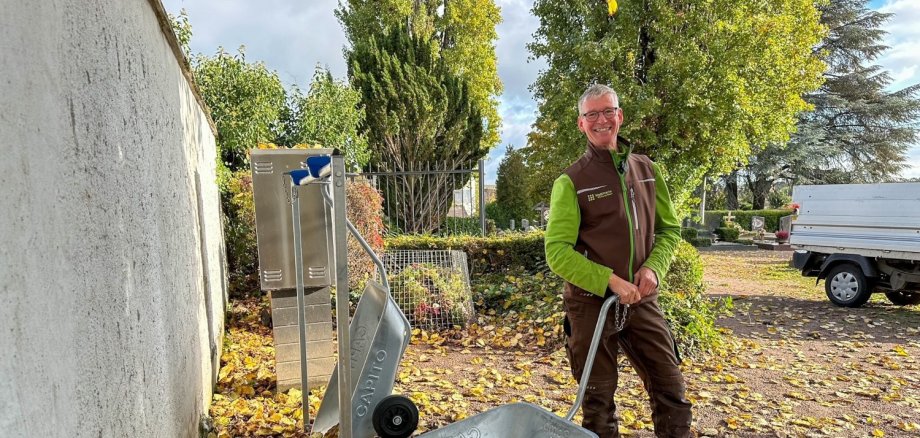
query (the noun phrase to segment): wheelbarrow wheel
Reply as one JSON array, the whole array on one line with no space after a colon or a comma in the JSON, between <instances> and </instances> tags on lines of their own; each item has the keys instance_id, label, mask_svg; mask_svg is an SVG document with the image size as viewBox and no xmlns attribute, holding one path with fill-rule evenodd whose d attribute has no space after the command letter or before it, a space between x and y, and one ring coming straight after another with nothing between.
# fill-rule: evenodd
<instances>
[{"instance_id":1,"label":"wheelbarrow wheel","mask_svg":"<svg viewBox=\"0 0 920 438\"><path fill-rule=\"evenodd\" d=\"M374 410L372 419L374 428L380 438L405 438L410 436L416 429L418 425L419 415L417 407L409 398L399 395L390 395L382 400Z\"/></svg>"}]
</instances>

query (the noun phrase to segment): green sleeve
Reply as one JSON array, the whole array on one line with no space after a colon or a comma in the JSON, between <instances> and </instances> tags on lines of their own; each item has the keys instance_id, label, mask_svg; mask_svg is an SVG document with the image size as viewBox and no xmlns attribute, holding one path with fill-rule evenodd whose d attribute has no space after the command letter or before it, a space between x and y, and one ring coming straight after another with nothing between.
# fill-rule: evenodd
<instances>
[{"instance_id":1,"label":"green sleeve","mask_svg":"<svg viewBox=\"0 0 920 438\"><path fill-rule=\"evenodd\" d=\"M669 192L660 168L657 164L651 163L655 173L656 197L655 242L651 252L643 266L648 267L656 273L659 283L663 281L669 269L675 248L680 239L680 225L670 198Z\"/></svg>"},{"instance_id":2,"label":"green sleeve","mask_svg":"<svg viewBox=\"0 0 920 438\"><path fill-rule=\"evenodd\" d=\"M552 191L548 221L545 236L545 250L547 263L551 270L566 281L580 288L603 297L606 292L612 269L591 261L573 249L577 240L580 223L580 212L574 186L570 178L566 175L561 175L554 183Z\"/></svg>"}]
</instances>

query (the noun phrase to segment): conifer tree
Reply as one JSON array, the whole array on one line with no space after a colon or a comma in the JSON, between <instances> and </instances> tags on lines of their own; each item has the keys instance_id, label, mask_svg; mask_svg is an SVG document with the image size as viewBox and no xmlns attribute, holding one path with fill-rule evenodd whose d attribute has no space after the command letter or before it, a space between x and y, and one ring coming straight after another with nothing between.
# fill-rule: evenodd
<instances>
[{"instance_id":1,"label":"conifer tree","mask_svg":"<svg viewBox=\"0 0 920 438\"><path fill-rule=\"evenodd\" d=\"M507 228L512 218L519 224L522 219L530 219L533 215L532 206L529 195L529 189L527 183L527 171L522 154L519 150L515 150L512 146L508 146L506 153L497 170L496 193L497 214L496 223L500 228Z\"/></svg>"},{"instance_id":2,"label":"conifer tree","mask_svg":"<svg viewBox=\"0 0 920 438\"><path fill-rule=\"evenodd\" d=\"M403 27L394 27L384 35L379 35L369 40L359 40L348 56L348 73L352 84L360 93L366 112L366 134L370 147L371 161L392 171L403 172L417 171L434 165L436 169L453 170L467 166L486 154L481 141L483 133L482 117L471 101L467 82L450 71L426 38L413 36ZM469 178L451 178L448 173L432 179L404 173L399 178L398 188L383 187L385 202L404 232L425 233L435 231L446 216L455 190L465 185ZM400 208L389 208L397 204Z\"/></svg>"},{"instance_id":3,"label":"conifer tree","mask_svg":"<svg viewBox=\"0 0 920 438\"><path fill-rule=\"evenodd\" d=\"M905 167L906 153L920 138L920 83L895 91L886 90L892 81L888 73L873 62L888 48L881 43L886 33L882 28L892 15L868 9L866 0L832 0L822 6L822 22L830 31L818 48L827 65L824 84L816 91L807 95L806 100L814 106L814 111L804 114L800 119L798 133L794 136L786 153L783 169L785 176L794 183L867 183L891 180Z\"/></svg>"}]
</instances>

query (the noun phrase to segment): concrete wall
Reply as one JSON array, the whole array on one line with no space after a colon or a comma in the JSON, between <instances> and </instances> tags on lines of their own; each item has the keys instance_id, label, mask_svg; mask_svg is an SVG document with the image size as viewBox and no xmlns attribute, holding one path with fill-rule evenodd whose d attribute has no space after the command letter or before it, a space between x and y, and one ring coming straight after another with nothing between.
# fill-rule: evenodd
<instances>
[{"instance_id":1,"label":"concrete wall","mask_svg":"<svg viewBox=\"0 0 920 438\"><path fill-rule=\"evenodd\" d=\"M0 255L0 435L14 437L195 437L200 416L207 410L220 350L226 286L218 194L215 182L215 146L212 128L175 54L174 36L163 32L164 15L158 0L44 0L32 2L5 2L0 19Z\"/></svg>"}]
</instances>

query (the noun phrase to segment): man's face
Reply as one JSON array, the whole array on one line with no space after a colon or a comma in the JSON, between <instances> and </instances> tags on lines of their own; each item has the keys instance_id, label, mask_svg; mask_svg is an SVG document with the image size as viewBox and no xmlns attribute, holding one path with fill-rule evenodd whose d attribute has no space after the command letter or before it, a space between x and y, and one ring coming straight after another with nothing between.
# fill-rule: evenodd
<instances>
[{"instance_id":1,"label":"man's face","mask_svg":"<svg viewBox=\"0 0 920 438\"><path fill-rule=\"evenodd\" d=\"M594 145L600 147L607 147L611 148L615 147L615 140L623 120L623 113L618 107L618 102L616 102L613 95L607 94L599 97L587 98L580 109L580 114L578 120L578 126L581 131L585 133L589 141ZM594 113L597 112L597 120L591 121L584 114ZM604 115L605 110L614 110L615 114L610 119Z\"/></svg>"}]
</instances>

